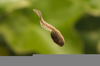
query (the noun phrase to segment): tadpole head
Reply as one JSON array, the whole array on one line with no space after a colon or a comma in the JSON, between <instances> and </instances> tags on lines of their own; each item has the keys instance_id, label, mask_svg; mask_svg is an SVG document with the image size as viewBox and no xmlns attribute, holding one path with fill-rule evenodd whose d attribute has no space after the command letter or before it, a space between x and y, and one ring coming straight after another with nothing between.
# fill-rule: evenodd
<instances>
[{"instance_id":1,"label":"tadpole head","mask_svg":"<svg viewBox=\"0 0 100 66\"><path fill-rule=\"evenodd\" d=\"M64 40L62 36L61 37L61 33L60 35L59 33L55 31L51 31L51 37L54 42L58 45L62 47L64 44Z\"/></svg>"}]
</instances>

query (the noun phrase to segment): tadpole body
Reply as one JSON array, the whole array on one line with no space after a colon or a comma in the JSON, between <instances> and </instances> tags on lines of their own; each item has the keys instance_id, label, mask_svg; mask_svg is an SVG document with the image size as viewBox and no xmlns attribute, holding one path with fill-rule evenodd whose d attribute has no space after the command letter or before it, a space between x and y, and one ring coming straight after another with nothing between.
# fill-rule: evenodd
<instances>
[{"instance_id":1,"label":"tadpole body","mask_svg":"<svg viewBox=\"0 0 100 66\"><path fill-rule=\"evenodd\" d=\"M60 35L59 37L59 33L56 31L51 31L50 34L51 32L51 37L55 43L59 45L59 46L63 46L64 45L64 41Z\"/></svg>"},{"instance_id":2,"label":"tadpole body","mask_svg":"<svg viewBox=\"0 0 100 66\"><path fill-rule=\"evenodd\" d=\"M65 42L63 37L61 33L60 34L60 30L59 32L56 28L49 24L44 21L42 17L42 14L39 10L33 9L34 13L35 11L36 13L40 18L40 23L42 27L50 31L51 37L54 42L58 45L62 47L63 46Z\"/></svg>"}]
</instances>

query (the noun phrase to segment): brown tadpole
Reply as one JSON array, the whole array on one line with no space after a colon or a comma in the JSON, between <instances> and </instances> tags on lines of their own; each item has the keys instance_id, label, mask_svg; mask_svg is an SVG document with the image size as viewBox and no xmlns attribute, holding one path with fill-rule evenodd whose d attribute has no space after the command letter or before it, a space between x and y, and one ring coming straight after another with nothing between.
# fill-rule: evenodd
<instances>
[{"instance_id":1,"label":"brown tadpole","mask_svg":"<svg viewBox=\"0 0 100 66\"><path fill-rule=\"evenodd\" d=\"M49 30L51 35L52 40L58 45L62 47L64 44L65 43L64 38L60 32L61 31L59 31L54 27L43 20L42 14L39 10L35 9L32 10L40 17L40 22L41 26L47 30Z\"/></svg>"}]
</instances>

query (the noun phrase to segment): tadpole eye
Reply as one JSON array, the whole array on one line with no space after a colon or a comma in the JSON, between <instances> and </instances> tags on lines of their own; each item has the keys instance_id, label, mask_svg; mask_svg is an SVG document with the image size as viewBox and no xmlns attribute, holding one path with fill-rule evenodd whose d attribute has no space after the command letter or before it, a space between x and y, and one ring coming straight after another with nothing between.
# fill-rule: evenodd
<instances>
[{"instance_id":1,"label":"tadpole eye","mask_svg":"<svg viewBox=\"0 0 100 66\"><path fill-rule=\"evenodd\" d=\"M64 41L58 32L54 31L51 31L51 37L54 42L58 45L62 47L64 45Z\"/></svg>"}]
</instances>

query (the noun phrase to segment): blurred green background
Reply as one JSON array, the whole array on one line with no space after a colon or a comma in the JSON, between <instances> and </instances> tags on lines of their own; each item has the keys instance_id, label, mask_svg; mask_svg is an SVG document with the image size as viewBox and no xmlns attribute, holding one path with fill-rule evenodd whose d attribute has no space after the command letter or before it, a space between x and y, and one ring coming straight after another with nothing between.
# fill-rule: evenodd
<instances>
[{"instance_id":1,"label":"blurred green background","mask_svg":"<svg viewBox=\"0 0 100 66\"><path fill-rule=\"evenodd\" d=\"M0 56L31 56L34 54L99 54L100 52L100 0L0 0ZM50 32L41 27L40 22L38 15L34 12L33 13L33 9L37 9L41 11L44 19L46 22L52 25L60 31L64 37L65 41L65 43L63 47L60 47L52 41L50 34Z\"/></svg>"}]
</instances>

